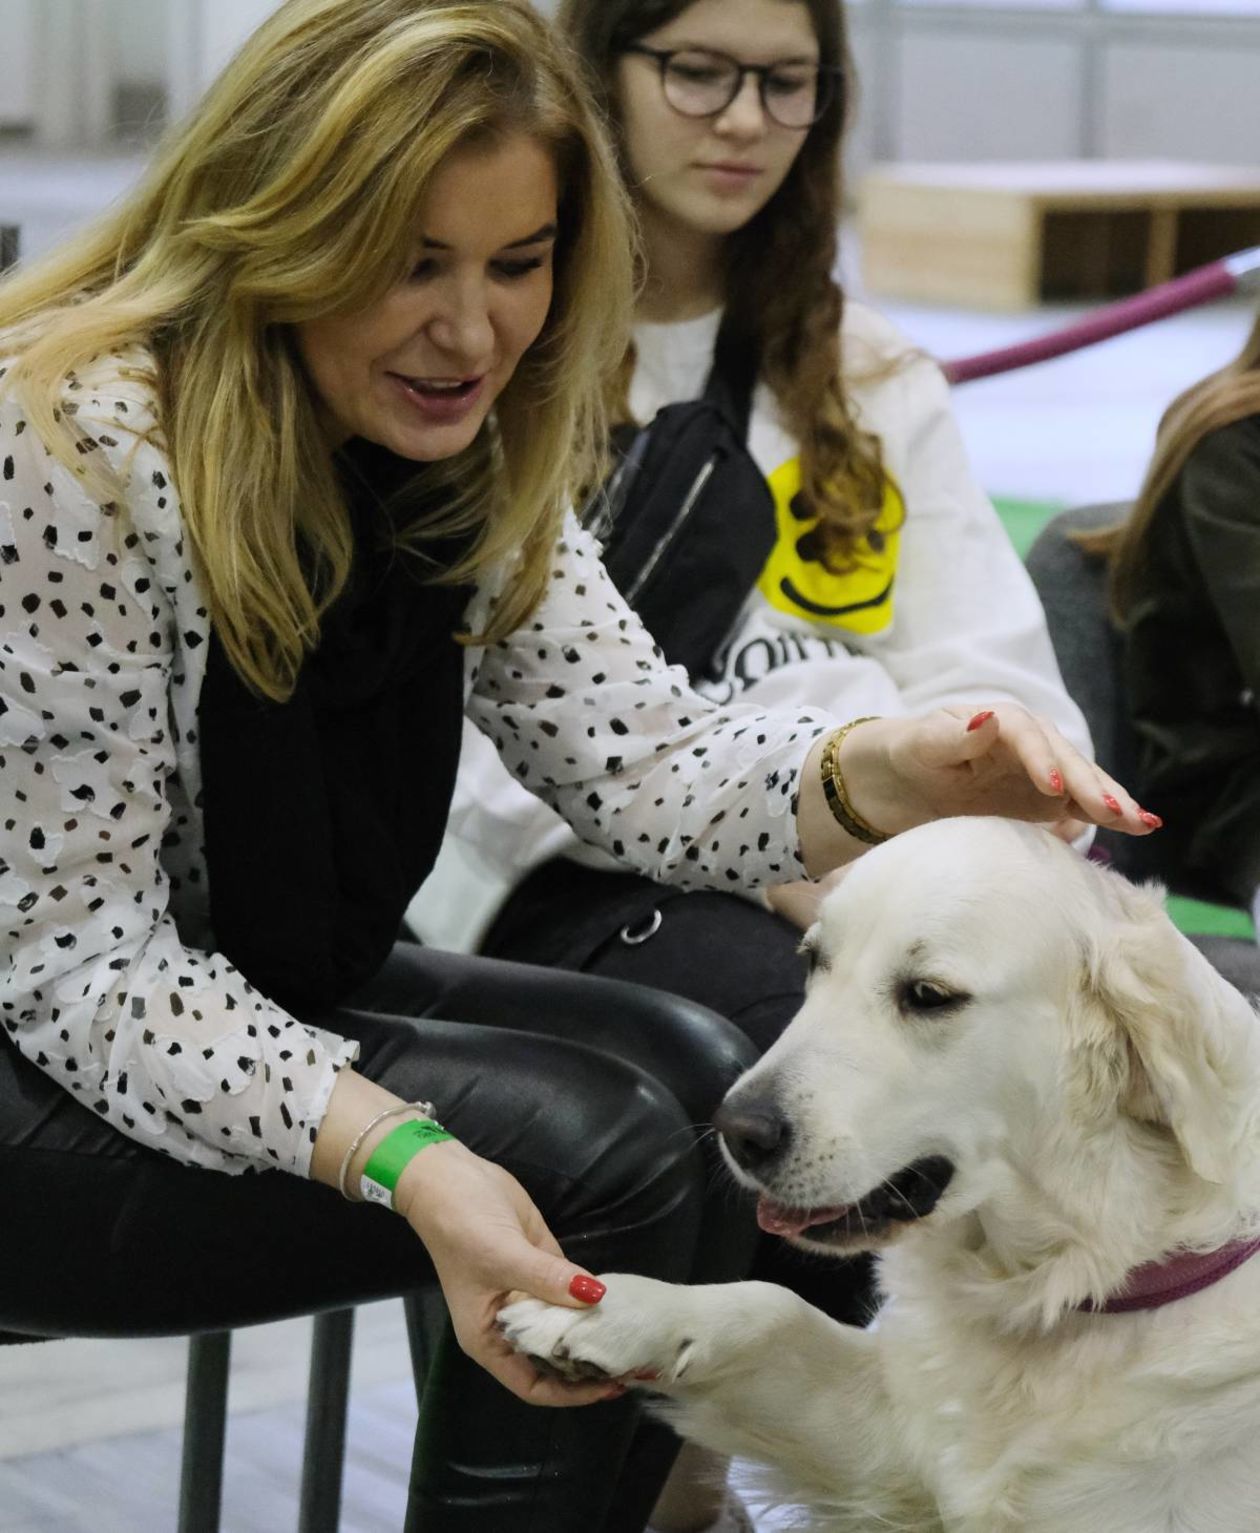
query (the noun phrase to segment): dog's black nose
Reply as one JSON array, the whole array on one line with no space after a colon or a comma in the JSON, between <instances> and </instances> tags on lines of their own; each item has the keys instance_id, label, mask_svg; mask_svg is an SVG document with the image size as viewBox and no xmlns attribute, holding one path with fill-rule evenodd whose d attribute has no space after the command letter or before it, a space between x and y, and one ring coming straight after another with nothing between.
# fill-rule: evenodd
<instances>
[{"instance_id":1,"label":"dog's black nose","mask_svg":"<svg viewBox=\"0 0 1260 1533\"><path fill-rule=\"evenodd\" d=\"M773 1104L763 1100L743 1103L724 1102L715 1115L714 1121L732 1158L744 1170L756 1172L785 1150L790 1137L790 1125Z\"/></svg>"}]
</instances>

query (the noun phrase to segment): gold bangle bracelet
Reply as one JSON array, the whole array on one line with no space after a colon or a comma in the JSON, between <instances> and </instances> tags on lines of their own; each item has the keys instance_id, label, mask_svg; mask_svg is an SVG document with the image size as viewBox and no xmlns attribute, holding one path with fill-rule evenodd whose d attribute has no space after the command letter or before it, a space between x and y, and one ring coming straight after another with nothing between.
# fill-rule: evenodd
<instances>
[{"instance_id":1,"label":"gold bangle bracelet","mask_svg":"<svg viewBox=\"0 0 1260 1533\"><path fill-rule=\"evenodd\" d=\"M820 761L821 780L828 807L833 817L845 832L855 839L867 845L878 845L889 839L889 833L878 830L857 813L848 794L839 762L840 747L848 733L860 724L873 721L879 716L863 716L850 721L835 731L827 740Z\"/></svg>"}]
</instances>

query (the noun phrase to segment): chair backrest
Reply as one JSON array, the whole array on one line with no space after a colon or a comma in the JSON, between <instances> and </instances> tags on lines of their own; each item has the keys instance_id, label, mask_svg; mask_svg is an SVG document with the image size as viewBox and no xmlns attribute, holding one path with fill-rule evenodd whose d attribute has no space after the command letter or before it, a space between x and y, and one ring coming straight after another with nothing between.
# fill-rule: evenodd
<instances>
[{"instance_id":1,"label":"chair backrest","mask_svg":"<svg viewBox=\"0 0 1260 1533\"><path fill-rule=\"evenodd\" d=\"M0 272L17 263L20 251L20 232L18 226L0 223Z\"/></svg>"},{"instance_id":2,"label":"chair backrest","mask_svg":"<svg viewBox=\"0 0 1260 1533\"><path fill-rule=\"evenodd\" d=\"M1091 733L1098 762L1121 783L1135 784L1138 752L1125 701L1121 674L1122 638L1109 617L1106 564L1088 555L1072 540L1072 533L1098 530L1122 523L1130 510L1128 503L1111 503L1071 509L1054 517L1041 531L1027 554L1026 565L1043 605L1052 642L1067 691L1081 708ZM1130 838L1101 831L1097 840L1117 863L1128 868L1131 858Z\"/></svg>"}]
</instances>

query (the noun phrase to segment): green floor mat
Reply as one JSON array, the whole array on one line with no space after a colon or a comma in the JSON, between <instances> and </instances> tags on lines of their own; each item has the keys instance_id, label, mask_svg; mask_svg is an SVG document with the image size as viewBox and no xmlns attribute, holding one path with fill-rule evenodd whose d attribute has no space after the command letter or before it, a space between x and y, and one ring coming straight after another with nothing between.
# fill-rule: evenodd
<instances>
[{"instance_id":1,"label":"green floor mat","mask_svg":"<svg viewBox=\"0 0 1260 1533\"><path fill-rule=\"evenodd\" d=\"M1186 934L1219 936L1255 940L1255 928L1247 912L1237 908L1213 904L1183 896L1169 895L1165 904L1169 915L1179 930Z\"/></svg>"},{"instance_id":2,"label":"green floor mat","mask_svg":"<svg viewBox=\"0 0 1260 1533\"><path fill-rule=\"evenodd\" d=\"M1061 503L1032 501L1006 497L994 497L993 503L1005 528L1021 559L1025 558L1035 538L1047 521L1064 508Z\"/></svg>"}]
</instances>

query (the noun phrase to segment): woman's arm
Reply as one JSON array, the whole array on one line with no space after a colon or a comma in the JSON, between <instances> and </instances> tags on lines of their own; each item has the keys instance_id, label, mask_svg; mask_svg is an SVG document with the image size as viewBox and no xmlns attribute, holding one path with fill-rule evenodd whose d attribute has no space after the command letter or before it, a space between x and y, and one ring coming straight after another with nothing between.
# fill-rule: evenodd
<instances>
[{"instance_id":1,"label":"woman's arm","mask_svg":"<svg viewBox=\"0 0 1260 1533\"><path fill-rule=\"evenodd\" d=\"M154 447L136 447L123 422L113 422L111 459L128 477L130 516L126 522L104 513L37 443L16 404L0 405L0 529L6 622L0 628L0 793L18 810L0 828L0 920L5 930L0 1014L16 1047L125 1135L183 1161L229 1172L276 1166L337 1186L344 1153L373 1117L399 1100L347 1067L358 1045L305 1027L261 996L221 956L185 947L167 907L169 890L158 853L165 837L178 833L165 787L177 770L168 694L177 657L172 596L145 550L172 545L181 536L168 463ZM464 1348L517 1394L536 1403L577 1404L607 1396L606 1385L574 1389L544 1380L503 1345L492 1318L515 1290L575 1305L568 1284L583 1271L564 1258L526 1194L510 1175L453 1142L424 1149L400 1176L395 1204L429 1249ZM367 1135L347 1172L352 1192L370 1151L399 1121L392 1118ZM106 403L80 393L81 422Z\"/></svg>"},{"instance_id":2,"label":"woman's arm","mask_svg":"<svg viewBox=\"0 0 1260 1533\"><path fill-rule=\"evenodd\" d=\"M777 881L801 874L794 818L799 769L811 742L834 722L817 710L768 719L751 706L718 710L692 693L684 670L666 667L641 621L612 585L590 537L570 517L557 550L548 594L529 624L484 653L476 677L468 712L519 781L564 816L582 839L601 847L639 871L685 885L730 888L742 880Z\"/></svg>"},{"instance_id":3,"label":"woman's arm","mask_svg":"<svg viewBox=\"0 0 1260 1533\"><path fill-rule=\"evenodd\" d=\"M1045 722L1016 705L1000 704L972 715L971 708L946 708L905 719L872 720L851 731L841 744L840 765L853 806L867 823L891 835L941 817L991 815L1074 829L1083 823L1099 824L1140 836L1159 828L1160 820L1144 811L1130 794ZM801 839L811 876L818 877L850 860L860 850L832 819L821 783L821 743L813 748L806 766L799 813Z\"/></svg>"},{"instance_id":4,"label":"woman's arm","mask_svg":"<svg viewBox=\"0 0 1260 1533\"><path fill-rule=\"evenodd\" d=\"M509 1173L452 1140L426 1146L401 1170L393 1204L424 1243L439 1278L460 1347L516 1395L534 1404L572 1406L614 1397L624 1391L608 1384L571 1385L539 1375L530 1363L506 1345L496 1325L497 1312L514 1297L524 1294L579 1309L602 1296L603 1285L565 1257L524 1189ZM311 1177L339 1189L343 1160L366 1126L383 1111L404 1106L400 1098L349 1069L339 1074L313 1145ZM405 1120L422 1116L418 1109L411 1108L390 1117L363 1136L346 1169L346 1193L357 1197L361 1174L379 1143Z\"/></svg>"},{"instance_id":5,"label":"woman's arm","mask_svg":"<svg viewBox=\"0 0 1260 1533\"><path fill-rule=\"evenodd\" d=\"M612 586L587 535L570 522L559 550L549 595L527 628L487 652L480 668L469 711L520 780L567 817L581 836L653 877L687 885L722 888L782 882L843 863L862 849L837 826L825 804L818 768L823 739L839 721L813 709L764 711L747 704L718 709L689 691L683 671L665 667L642 625ZM1073 817L1146 832L1130 796L1088 763L1055 731L1014 705L1001 705L994 716L969 732L970 707L864 726L846 739L842 762L856 805L870 822L890 832L949 814L988 813L1052 822Z\"/></svg>"},{"instance_id":6,"label":"woman's arm","mask_svg":"<svg viewBox=\"0 0 1260 1533\"><path fill-rule=\"evenodd\" d=\"M169 908L170 890L161 855L164 840L192 832L173 817L168 788L178 773L171 707L172 673L181 662L171 566L156 555L177 545L182 531L164 454L131 434L145 429L143 404L132 398L126 417L116 413L114 391L99 399L86 387L76 395L81 420L102 437L98 450L124 478L128 511L107 512L44 450L13 400L0 403L0 512L5 616L0 626L0 791L9 810L0 826L0 928L4 932L0 1011L12 1043L90 1109L138 1142L188 1162L232 1172L275 1165L305 1175L312 1141L338 1070L355 1057L358 1045L311 1031L266 1000L220 955L185 946Z\"/></svg>"}]
</instances>

